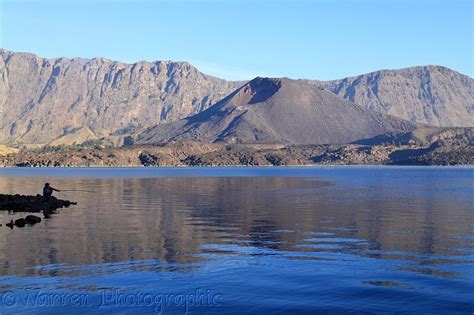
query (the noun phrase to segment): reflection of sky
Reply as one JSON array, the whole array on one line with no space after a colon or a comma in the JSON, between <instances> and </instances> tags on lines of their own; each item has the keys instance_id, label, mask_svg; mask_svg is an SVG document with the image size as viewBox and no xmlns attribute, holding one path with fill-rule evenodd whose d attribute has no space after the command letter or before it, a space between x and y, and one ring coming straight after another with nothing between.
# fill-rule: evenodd
<instances>
[{"instance_id":1,"label":"reflection of sky","mask_svg":"<svg viewBox=\"0 0 474 315\"><path fill-rule=\"evenodd\" d=\"M58 188L96 191L94 193L78 192L64 192L56 195L80 202L77 206L62 210L50 220L45 220L38 226L12 230L1 229L0 254L5 274L38 272L37 269L24 269L39 265L112 263L127 260L158 259L170 262L189 263L198 260L194 254L207 252L206 245L227 246L233 244L291 252L323 252L348 253L390 260L394 254L417 264L434 264L472 253L472 239L473 222L471 184L472 170L463 168L417 168L317 167L313 168L139 169L99 169L89 178L90 169L5 169L0 180L0 192L35 194L46 179ZM1 213L0 218L3 223L22 215ZM206 170L208 177L198 177ZM261 176L247 177L252 174Z\"/></svg>"},{"instance_id":2,"label":"reflection of sky","mask_svg":"<svg viewBox=\"0 0 474 315\"><path fill-rule=\"evenodd\" d=\"M463 312L471 311L474 253L472 242L474 235L474 214L472 210L472 168L332 167L268 168L243 168L29 169L4 169L0 178L0 193L36 194L46 180L61 189L85 190L94 192L55 192L58 197L78 201L78 205L65 209L36 225L12 229L0 227L0 292L18 292L32 288L66 294L81 292L90 295L92 304L84 308L69 308L68 314L98 311L103 290L119 290L123 293L182 294L202 288L224 296L219 308L205 308L206 313L224 314L249 309L251 313L296 312L314 313L321 311L347 312L357 310L369 311L439 312L443 310ZM104 312L125 311L150 313L150 308L143 307L99 309ZM37 311L41 309L22 309L20 304L6 309L0 302L0 312ZM25 215L0 212L0 223ZM55 308L41 308L48 313Z\"/></svg>"}]
</instances>

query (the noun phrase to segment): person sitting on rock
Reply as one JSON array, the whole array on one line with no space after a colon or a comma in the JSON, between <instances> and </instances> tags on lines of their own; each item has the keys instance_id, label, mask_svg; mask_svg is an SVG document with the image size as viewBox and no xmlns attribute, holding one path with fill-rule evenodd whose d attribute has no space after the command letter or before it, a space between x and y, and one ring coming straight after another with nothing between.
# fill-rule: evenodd
<instances>
[{"instance_id":1,"label":"person sitting on rock","mask_svg":"<svg viewBox=\"0 0 474 315\"><path fill-rule=\"evenodd\" d=\"M61 192L59 191L61 190L56 189L52 187L51 187L49 183L45 183L45 185L43 189L43 197L48 200L49 200L53 193L53 191Z\"/></svg>"}]
</instances>

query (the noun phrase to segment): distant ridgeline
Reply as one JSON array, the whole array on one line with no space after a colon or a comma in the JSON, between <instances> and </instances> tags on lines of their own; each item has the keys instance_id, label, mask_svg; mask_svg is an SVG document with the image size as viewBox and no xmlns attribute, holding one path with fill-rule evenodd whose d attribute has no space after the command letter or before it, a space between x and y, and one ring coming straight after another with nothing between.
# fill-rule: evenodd
<instances>
[{"instance_id":1,"label":"distant ridgeline","mask_svg":"<svg viewBox=\"0 0 474 315\"><path fill-rule=\"evenodd\" d=\"M46 145L57 147L83 144L104 147L135 143L144 144L181 140L232 143L336 144L347 143L395 133L407 133L421 126L444 127L474 127L474 79L441 66L424 66L395 70L384 70L334 81L322 81L256 78L248 82L232 82L203 74L187 62L156 61L127 64L102 58L87 59L77 58L46 59L30 54L0 50L0 109L2 116L0 127L0 154L12 153L13 148L33 148Z\"/></svg>"}]
</instances>

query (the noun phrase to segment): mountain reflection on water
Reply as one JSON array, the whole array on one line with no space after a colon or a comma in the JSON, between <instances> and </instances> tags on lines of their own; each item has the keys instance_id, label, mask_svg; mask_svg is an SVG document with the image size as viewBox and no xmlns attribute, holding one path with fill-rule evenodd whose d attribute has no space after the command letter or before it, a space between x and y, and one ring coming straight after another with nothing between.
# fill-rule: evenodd
<instances>
[{"instance_id":1,"label":"mountain reflection on water","mask_svg":"<svg viewBox=\"0 0 474 315\"><path fill-rule=\"evenodd\" d=\"M71 190L90 190L94 192L60 192L57 196L79 202L77 206L62 210L36 226L12 229L0 227L0 271L3 276L0 285L10 288L48 283L51 289L64 288L65 283L50 283L53 276L85 279L94 275L111 277L108 287L118 287L123 284L118 276L114 281L112 276L131 271L136 279L133 284L138 287L144 281L139 275L155 276L173 273L186 277L206 271L208 285L219 286L224 295L222 312L226 310L226 297L236 290L234 286L225 286L221 282L237 283L236 277L247 277L249 294L256 295L270 286L278 286L282 292L274 294L273 299L287 297L289 301L273 304L255 301L252 310L267 311L291 306L304 311L324 310L318 308L318 299L328 279L351 291L352 297L346 299L347 304L365 289L384 290L388 288L419 294L430 278L444 286L455 284L466 292L472 288L474 217L472 187L473 169L399 168L366 168L259 169L254 177L251 169L210 169L207 174L200 170L167 170L165 175L154 169L141 176L134 170L98 169L93 177L79 171L49 171L5 170L0 178L0 191L4 193L36 194L47 179L56 187ZM474 304L463 293L451 301L454 310L468 310ZM103 280L67 284L78 289L107 287ZM0 222L5 223L23 215L2 212ZM178 280L169 279L165 286L180 285ZM239 307L239 303L230 298L228 306ZM387 310L382 304L366 310ZM444 298L440 297L431 307L435 308ZM187 285L193 288L193 280L188 279Z\"/></svg>"}]
</instances>

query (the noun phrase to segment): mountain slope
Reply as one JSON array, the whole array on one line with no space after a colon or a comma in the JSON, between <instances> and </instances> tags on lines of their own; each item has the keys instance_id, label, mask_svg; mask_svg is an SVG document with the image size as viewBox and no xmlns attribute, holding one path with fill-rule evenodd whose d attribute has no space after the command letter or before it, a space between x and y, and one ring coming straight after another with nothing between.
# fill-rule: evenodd
<instances>
[{"instance_id":1,"label":"mountain slope","mask_svg":"<svg viewBox=\"0 0 474 315\"><path fill-rule=\"evenodd\" d=\"M46 59L27 53L17 53L0 49L0 143L48 143L79 128L89 128L93 133L102 135L125 133L133 130L155 125L161 122L170 122L201 111L220 100L238 87L241 83L227 81L202 74L188 63L163 61L128 64L100 58L89 59L73 58Z\"/></svg>"},{"instance_id":2,"label":"mountain slope","mask_svg":"<svg viewBox=\"0 0 474 315\"><path fill-rule=\"evenodd\" d=\"M72 139L77 140L76 130L88 130L98 138L107 137L120 144L124 135L163 123L172 122L199 113L220 101L245 83L227 81L202 74L188 63L164 61L150 62L145 61L129 64L98 58L91 59L73 58L46 59L27 53L17 53L0 49L0 143L11 145L20 144L43 144L59 142L63 143ZM351 102L370 110L436 126L474 126L474 79L446 68L437 66L425 66L394 70L384 70L336 81L304 81L314 89L324 88ZM286 139L291 134L279 135L278 131L266 130L266 121L259 121L264 127L254 127L261 131L244 130L241 124L239 133L249 133L241 139L253 139L265 137ZM291 102L305 104L306 100L295 94ZM261 117L252 117L253 121L244 123L255 126Z\"/></svg>"},{"instance_id":3,"label":"mountain slope","mask_svg":"<svg viewBox=\"0 0 474 315\"><path fill-rule=\"evenodd\" d=\"M416 125L394 117L367 111L356 105L342 99L327 91L317 88L312 84L302 80L256 78L243 86L215 105L201 113L173 123L159 125L146 130L138 136L138 143L167 142L171 140L181 140L185 139L212 142L218 141L244 143L282 143L305 144L346 143L360 139L369 138L382 133L412 130Z\"/></svg>"},{"instance_id":4,"label":"mountain slope","mask_svg":"<svg viewBox=\"0 0 474 315\"><path fill-rule=\"evenodd\" d=\"M339 80L315 83L350 101L368 109L400 117L404 119L442 127L455 126L474 126L474 79L447 68L439 66L420 66L396 70L383 70Z\"/></svg>"},{"instance_id":5,"label":"mountain slope","mask_svg":"<svg viewBox=\"0 0 474 315\"><path fill-rule=\"evenodd\" d=\"M87 141L98 140L99 138L88 128L80 128L77 130L71 131L71 132L63 136L56 139L47 145L51 146L72 145L85 143Z\"/></svg>"}]
</instances>

